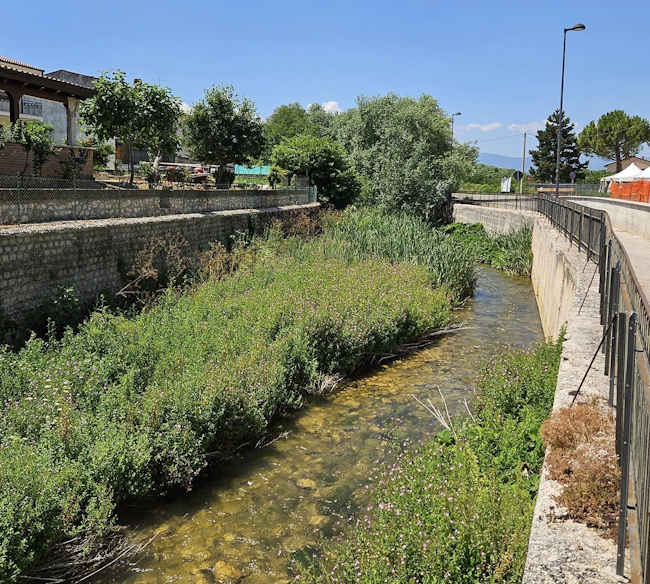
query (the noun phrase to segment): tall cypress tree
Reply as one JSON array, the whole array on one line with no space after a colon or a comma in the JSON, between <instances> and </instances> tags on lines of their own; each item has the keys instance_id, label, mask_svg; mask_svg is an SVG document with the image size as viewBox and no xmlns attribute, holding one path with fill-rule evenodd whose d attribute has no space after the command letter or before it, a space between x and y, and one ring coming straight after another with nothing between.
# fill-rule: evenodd
<instances>
[{"instance_id":1,"label":"tall cypress tree","mask_svg":"<svg viewBox=\"0 0 650 584\"><path fill-rule=\"evenodd\" d=\"M531 170L531 175L539 181L548 182L553 182L555 178L557 143L557 130L560 119L559 110L555 110L547 119L545 128L537 132L538 148L530 151L534 167ZM561 124L562 141L560 155L560 182L565 183L570 182L570 174L573 170L576 174L576 179L584 178L588 163L580 163L580 154L574 129L574 125L568 117L563 114Z\"/></svg>"}]
</instances>

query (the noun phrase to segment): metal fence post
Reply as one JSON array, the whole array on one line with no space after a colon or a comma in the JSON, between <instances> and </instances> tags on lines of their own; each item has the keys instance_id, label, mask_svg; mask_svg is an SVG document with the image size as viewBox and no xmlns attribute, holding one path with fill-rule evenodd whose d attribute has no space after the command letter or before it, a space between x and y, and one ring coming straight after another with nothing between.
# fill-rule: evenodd
<instances>
[{"instance_id":1,"label":"metal fence post","mask_svg":"<svg viewBox=\"0 0 650 584\"><path fill-rule=\"evenodd\" d=\"M578 248L580 252L581 250L583 230L583 226L584 212L582 208L581 207L580 213L578 231Z\"/></svg>"},{"instance_id":2,"label":"metal fence post","mask_svg":"<svg viewBox=\"0 0 650 584\"><path fill-rule=\"evenodd\" d=\"M603 291L605 293L601 296L602 304L601 313L603 317L602 322L603 327L605 327L609 324L610 316L608 312L609 304L610 283L611 247L611 242L608 242L608 246L606 258L605 271L604 275L605 283Z\"/></svg>"},{"instance_id":3,"label":"metal fence post","mask_svg":"<svg viewBox=\"0 0 650 584\"><path fill-rule=\"evenodd\" d=\"M624 311L618 314L618 325L619 335L617 353L618 368L616 382L616 419L615 442L616 453L620 456L621 450L621 443L623 420L623 407L625 386L626 366L626 346L628 338L627 332L627 315Z\"/></svg>"},{"instance_id":4,"label":"metal fence post","mask_svg":"<svg viewBox=\"0 0 650 584\"><path fill-rule=\"evenodd\" d=\"M624 576L625 550L627 523L627 515L629 472L630 442L632 394L634 390L634 373L636 352L635 345L637 318L636 314L632 313L629 318L627 348L626 365L623 421L622 436L621 470L620 503L618 527L617 575ZM619 404L617 404L617 418L618 420Z\"/></svg>"},{"instance_id":5,"label":"metal fence post","mask_svg":"<svg viewBox=\"0 0 650 584\"><path fill-rule=\"evenodd\" d=\"M620 260L611 271L610 284L610 288L608 318L608 326L618 310L618 304L620 285ZM605 345L605 358L604 375L610 375L610 354L612 342L613 327L609 327L609 336Z\"/></svg>"},{"instance_id":6,"label":"metal fence post","mask_svg":"<svg viewBox=\"0 0 650 584\"><path fill-rule=\"evenodd\" d=\"M613 318L612 327L610 351L609 374L609 391L608 402L610 407L613 407L614 403L615 374L620 368L620 362L617 363L617 356L618 328L619 314L615 314Z\"/></svg>"}]
</instances>

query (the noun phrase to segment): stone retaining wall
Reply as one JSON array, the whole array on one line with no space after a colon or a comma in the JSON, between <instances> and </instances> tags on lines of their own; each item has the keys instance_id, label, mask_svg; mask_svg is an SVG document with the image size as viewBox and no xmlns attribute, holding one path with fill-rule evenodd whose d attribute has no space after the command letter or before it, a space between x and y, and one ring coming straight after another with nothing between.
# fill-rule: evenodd
<instances>
[{"instance_id":1,"label":"stone retaining wall","mask_svg":"<svg viewBox=\"0 0 650 584\"><path fill-rule=\"evenodd\" d=\"M308 203L310 199L310 189L282 189L270 191L252 190L205 191L199 190L164 191L155 190L39 189L0 189L0 225L10 225L24 223L39 223L51 221L101 219L107 218L163 216L172 214L209 212L238 209L256 209Z\"/></svg>"},{"instance_id":2,"label":"stone retaining wall","mask_svg":"<svg viewBox=\"0 0 650 584\"><path fill-rule=\"evenodd\" d=\"M210 243L218 241L226 245L230 243L230 236L239 231L250 232L259 231L275 218L302 212L312 212L320 206L316 203L302 205L280 206L266 209L225 211L162 217L132 218L8 227L0 230L0 316L19 324L28 312L36 310L55 295L59 287L73 286L82 302L90 303L101 293L114 294L128 281L127 274L133 265L138 252L149 245L153 238L170 238L180 234L189 243L188 254L207 249Z\"/></svg>"}]
</instances>

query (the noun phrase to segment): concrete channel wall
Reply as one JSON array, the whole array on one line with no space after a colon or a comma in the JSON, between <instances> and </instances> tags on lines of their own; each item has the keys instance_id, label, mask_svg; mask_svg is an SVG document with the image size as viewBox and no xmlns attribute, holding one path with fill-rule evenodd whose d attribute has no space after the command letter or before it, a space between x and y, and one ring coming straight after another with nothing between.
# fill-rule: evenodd
<instances>
[{"instance_id":1,"label":"concrete channel wall","mask_svg":"<svg viewBox=\"0 0 650 584\"><path fill-rule=\"evenodd\" d=\"M454 220L463 223L481 223L490 234L505 234L526 226L533 228L532 246L533 254L533 265L531 279L537 302L544 333L547 338L553 339L557 337L568 316L568 307L575 291L577 278L576 267L569 260L564 248L564 241L557 238L557 232L548 223L532 212L484 207L475 205L454 204Z\"/></svg>"},{"instance_id":2,"label":"concrete channel wall","mask_svg":"<svg viewBox=\"0 0 650 584\"><path fill-rule=\"evenodd\" d=\"M522 225L533 223L533 258L532 282L544 331L547 338L556 338L562 328L566 327L566 338L563 347L553 407L556 411L569 405L597 347L602 333L599 309L598 275L595 264L586 262L586 255L573 246L541 216L519 211L454 204L454 218L460 222L480 222L492 233L506 233ZM543 584L574 583L589 584L618 582L615 572L616 547L613 541L604 538L596 531L584 525L566 519L566 512L557 502L556 498L562 491L561 485L547 477L546 462L542 470L531 530L523 584ZM578 399L578 403L598 398L606 398L608 394L608 378L604 376L604 356L599 352Z\"/></svg>"}]
</instances>

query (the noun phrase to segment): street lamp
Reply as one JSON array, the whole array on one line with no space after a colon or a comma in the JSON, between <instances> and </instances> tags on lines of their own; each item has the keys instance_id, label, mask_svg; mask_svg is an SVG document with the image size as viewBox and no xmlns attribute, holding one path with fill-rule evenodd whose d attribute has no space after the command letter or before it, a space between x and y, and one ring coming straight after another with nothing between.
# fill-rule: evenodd
<instances>
[{"instance_id":1,"label":"street lamp","mask_svg":"<svg viewBox=\"0 0 650 584\"><path fill-rule=\"evenodd\" d=\"M462 113L461 112L457 112L452 114L451 113L450 119L451 117L451 149L453 150L454 130L454 117L462 115Z\"/></svg>"},{"instance_id":2,"label":"street lamp","mask_svg":"<svg viewBox=\"0 0 650 584\"><path fill-rule=\"evenodd\" d=\"M566 33L569 31L582 31L586 29L585 24L578 23L571 27L563 29L563 49L562 68L561 85L560 108L557 135L556 169L555 176L555 192L556 196L559 196L560 153L561 149L561 124L563 117L563 98L564 88L565 66L566 38Z\"/></svg>"}]
</instances>

